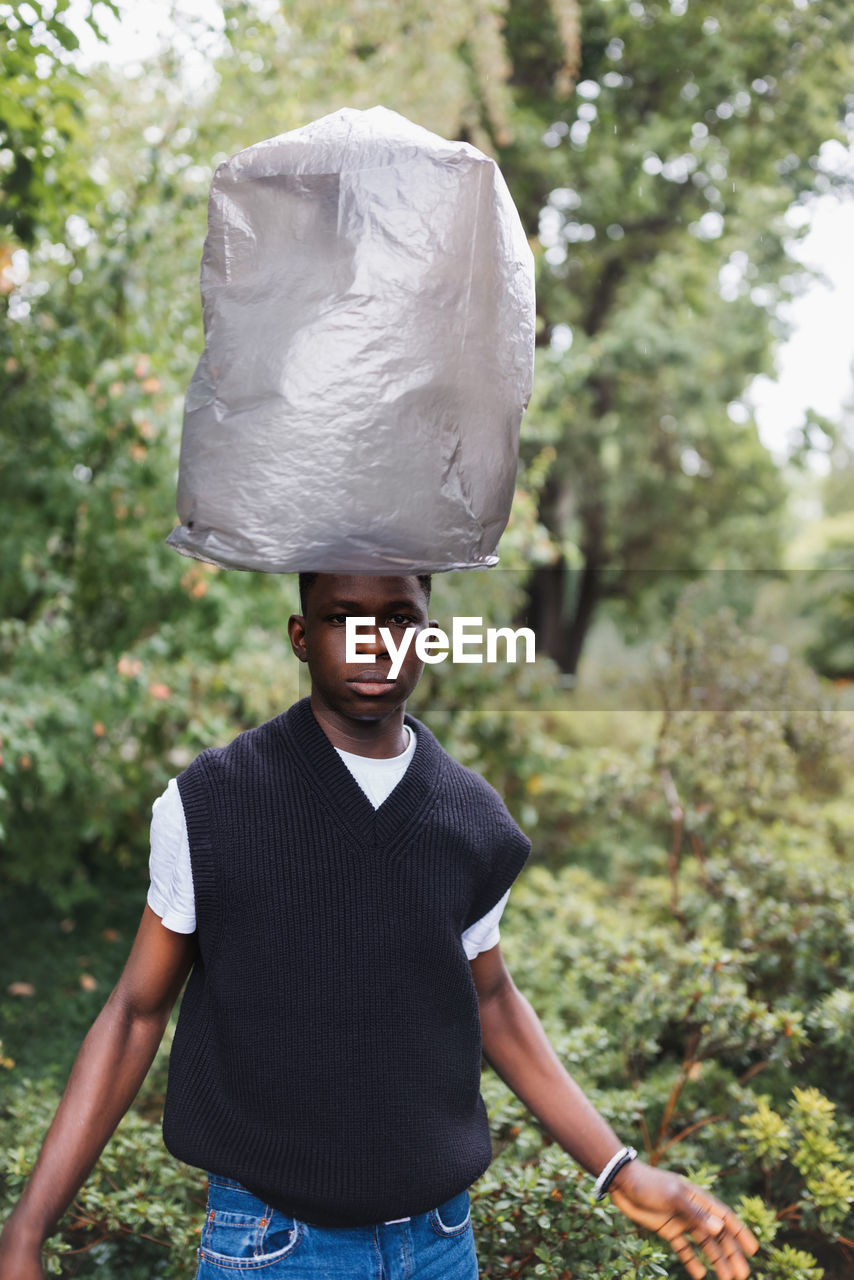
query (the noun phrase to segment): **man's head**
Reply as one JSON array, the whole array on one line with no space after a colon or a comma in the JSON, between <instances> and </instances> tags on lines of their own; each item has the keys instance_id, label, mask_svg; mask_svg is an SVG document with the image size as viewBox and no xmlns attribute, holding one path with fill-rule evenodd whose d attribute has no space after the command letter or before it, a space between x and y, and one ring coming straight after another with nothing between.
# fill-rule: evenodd
<instances>
[{"instance_id":1,"label":"man's head","mask_svg":"<svg viewBox=\"0 0 854 1280\"><path fill-rule=\"evenodd\" d=\"M404 703L419 681L423 666L415 651L414 635L404 636L407 630L417 633L429 625L430 575L389 576L315 573L300 575L301 614L290 617L288 628L294 653L309 666L312 683L312 705L318 718L332 718L337 724L352 725L386 721L392 715L402 719ZM347 619L374 619L374 625L360 624L360 634L369 638L359 640L357 661L346 662ZM395 678L390 678L393 647L396 651L409 641Z\"/></svg>"}]
</instances>

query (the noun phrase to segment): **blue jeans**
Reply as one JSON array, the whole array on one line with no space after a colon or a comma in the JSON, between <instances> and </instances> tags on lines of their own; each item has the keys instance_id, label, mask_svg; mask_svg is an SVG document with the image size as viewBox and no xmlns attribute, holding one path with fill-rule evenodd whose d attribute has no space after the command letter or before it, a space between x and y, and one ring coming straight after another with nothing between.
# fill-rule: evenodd
<instances>
[{"instance_id":1,"label":"blue jeans","mask_svg":"<svg viewBox=\"0 0 854 1280\"><path fill-rule=\"evenodd\" d=\"M477 1280L478 1272L469 1207L468 1191L464 1191L436 1209L398 1222L353 1228L321 1228L302 1222L273 1209L236 1182L211 1175L206 1219L202 1232L196 1280L222 1280L247 1274L273 1280Z\"/></svg>"}]
</instances>

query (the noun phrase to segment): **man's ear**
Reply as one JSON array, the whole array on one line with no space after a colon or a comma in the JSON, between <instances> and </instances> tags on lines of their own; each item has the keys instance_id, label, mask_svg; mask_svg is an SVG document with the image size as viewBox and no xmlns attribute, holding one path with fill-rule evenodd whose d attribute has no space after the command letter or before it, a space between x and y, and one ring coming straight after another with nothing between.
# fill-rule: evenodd
<instances>
[{"instance_id":1,"label":"man's ear","mask_svg":"<svg viewBox=\"0 0 854 1280\"><path fill-rule=\"evenodd\" d=\"M304 615L292 614L289 619L287 626L292 649L299 660L304 663L307 661L306 627Z\"/></svg>"}]
</instances>

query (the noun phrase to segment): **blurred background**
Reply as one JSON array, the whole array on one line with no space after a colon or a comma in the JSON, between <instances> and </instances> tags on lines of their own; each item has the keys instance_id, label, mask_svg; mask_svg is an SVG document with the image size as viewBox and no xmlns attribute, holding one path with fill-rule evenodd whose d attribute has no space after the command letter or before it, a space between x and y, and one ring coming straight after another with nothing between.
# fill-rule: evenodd
<instances>
[{"instance_id":1,"label":"blurred background","mask_svg":"<svg viewBox=\"0 0 854 1280\"><path fill-rule=\"evenodd\" d=\"M534 841L534 854L508 909L501 943L566 1062L625 1139L736 1204L763 1240L757 1275L802 1280L854 1275L853 903L854 741L854 8L834 0L283 0L126 2L0 2L0 939L0 1216L18 1192L77 1046L119 972L145 898L150 803L198 751L274 714L303 692L284 626L297 601L295 580L221 571L176 556L162 541L172 525L183 393L202 348L198 274L211 172L232 152L343 106L388 105L442 135L469 140L499 160L529 235L538 270L538 376L523 432L518 494L496 571L437 579L434 612L442 623L455 612L537 629L537 663L431 667L411 705L455 755L486 773ZM590 1203L590 1185L496 1080L485 1074L497 1158L475 1196L483 1277L649 1277L681 1274L667 1253ZM51 1246L51 1266L69 1276L189 1277L204 1186L159 1144L164 1058Z\"/></svg>"}]
</instances>

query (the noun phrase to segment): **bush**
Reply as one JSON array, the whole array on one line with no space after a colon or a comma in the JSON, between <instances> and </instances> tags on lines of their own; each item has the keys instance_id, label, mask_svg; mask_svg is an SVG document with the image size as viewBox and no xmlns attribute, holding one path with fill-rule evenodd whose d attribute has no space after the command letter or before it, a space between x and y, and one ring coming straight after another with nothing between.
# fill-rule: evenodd
<instances>
[{"instance_id":1,"label":"bush","mask_svg":"<svg viewBox=\"0 0 854 1280\"><path fill-rule=\"evenodd\" d=\"M178 1163L166 1152L161 1139L159 1114L165 1080L165 1053L161 1053L134 1108L120 1125L91 1176L45 1249L46 1268L53 1274L128 1277L132 1280L177 1280L193 1275L206 1195L205 1176ZM59 1101L55 1087L23 1079L10 1092L0 1113L0 1216L6 1217L31 1169L45 1130Z\"/></svg>"}]
</instances>

